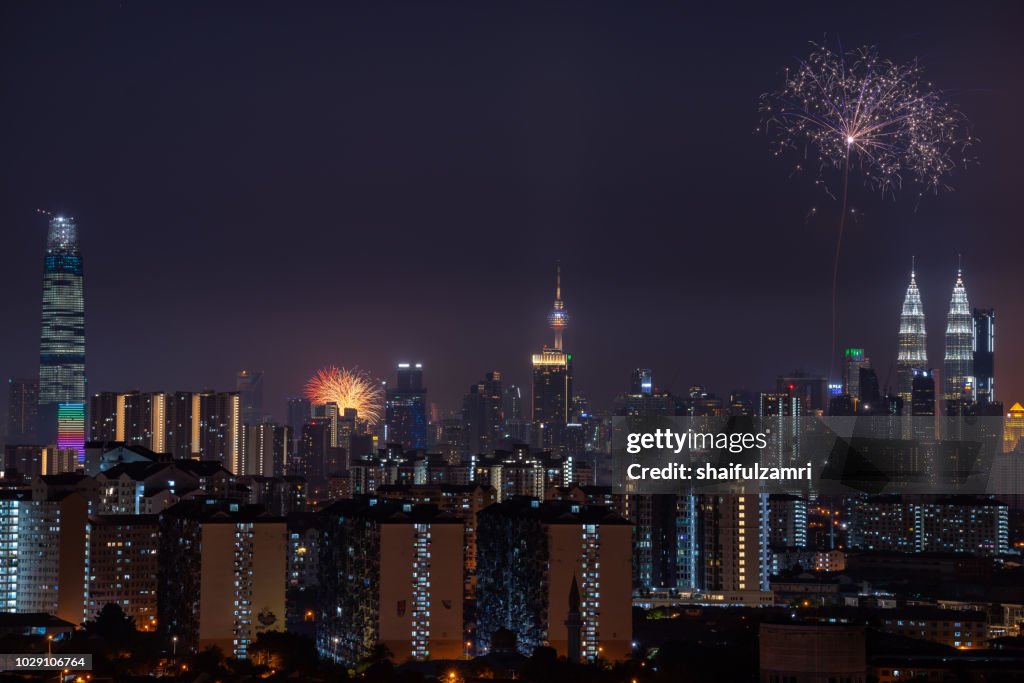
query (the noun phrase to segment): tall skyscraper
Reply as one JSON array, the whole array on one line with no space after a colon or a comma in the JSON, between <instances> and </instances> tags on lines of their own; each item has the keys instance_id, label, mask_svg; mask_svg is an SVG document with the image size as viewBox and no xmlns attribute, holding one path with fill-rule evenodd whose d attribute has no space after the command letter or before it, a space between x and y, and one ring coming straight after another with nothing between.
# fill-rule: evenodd
<instances>
[{"instance_id":1,"label":"tall skyscraper","mask_svg":"<svg viewBox=\"0 0 1024 683\"><path fill-rule=\"evenodd\" d=\"M386 422L388 443L399 443L406 449L426 449L427 420L426 411L426 398L427 390L423 382L423 363L398 363L396 387L386 391Z\"/></svg>"},{"instance_id":2,"label":"tall skyscraper","mask_svg":"<svg viewBox=\"0 0 1024 683\"><path fill-rule=\"evenodd\" d=\"M7 443L29 443L35 440L37 423L38 407L38 394L39 386L36 380L21 378L9 378L8 386Z\"/></svg>"},{"instance_id":3,"label":"tall skyscraper","mask_svg":"<svg viewBox=\"0 0 1024 683\"><path fill-rule=\"evenodd\" d=\"M554 333L554 348L545 347L542 352L532 356L533 374L532 417L537 445L546 448L560 448L565 424L569 421L572 396L572 355L565 352L563 345L563 334L568 322L568 314L561 298L560 267L556 274L556 294L553 308L547 319Z\"/></svg>"},{"instance_id":4,"label":"tall skyscraper","mask_svg":"<svg viewBox=\"0 0 1024 683\"><path fill-rule=\"evenodd\" d=\"M974 372L976 379L976 398L979 403L987 404L995 401L994 372L995 330L995 316L994 309L975 309L973 311L974 335L974 350L973 354Z\"/></svg>"},{"instance_id":5,"label":"tall skyscraper","mask_svg":"<svg viewBox=\"0 0 1024 683\"><path fill-rule=\"evenodd\" d=\"M974 325L961 270L958 270L957 277L953 290L947 321L944 363L944 398L948 401L963 401L968 402L973 400L974 378L973 360L974 344Z\"/></svg>"},{"instance_id":6,"label":"tall skyscraper","mask_svg":"<svg viewBox=\"0 0 1024 683\"><path fill-rule=\"evenodd\" d=\"M851 397L856 398L860 396L860 368L871 368L871 362L863 348L846 348L844 351L844 376L843 393Z\"/></svg>"},{"instance_id":7,"label":"tall skyscraper","mask_svg":"<svg viewBox=\"0 0 1024 683\"><path fill-rule=\"evenodd\" d=\"M85 358L85 337L82 257L78 246L77 227L73 219L57 216L50 219L44 266L40 347L39 400L40 413L39 437L48 443L56 440L64 446L77 448L84 458Z\"/></svg>"},{"instance_id":8,"label":"tall skyscraper","mask_svg":"<svg viewBox=\"0 0 1024 683\"><path fill-rule=\"evenodd\" d=\"M264 416L263 407L263 371L239 370L236 376L236 389L240 398L242 424L254 425L262 421Z\"/></svg>"},{"instance_id":9,"label":"tall skyscraper","mask_svg":"<svg viewBox=\"0 0 1024 683\"><path fill-rule=\"evenodd\" d=\"M503 404L505 398L502 385L501 373L495 370L485 374L484 379L471 387L463 402L463 431L470 453L481 454L493 452L504 433Z\"/></svg>"},{"instance_id":10,"label":"tall skyscraper","mask_svg":"<svg viewBox=\"0 0 1024 683\"><path fill-rule=\"evenodd\" d=\"M913 403L914 370L927 368L926 332L925 321L921 297L916 282L915 272L912 267L910 282L907 289L900 318L898 342L897 371L897 395L903 399L904 410L908 413Z\"/></svg>"}]
</instances>

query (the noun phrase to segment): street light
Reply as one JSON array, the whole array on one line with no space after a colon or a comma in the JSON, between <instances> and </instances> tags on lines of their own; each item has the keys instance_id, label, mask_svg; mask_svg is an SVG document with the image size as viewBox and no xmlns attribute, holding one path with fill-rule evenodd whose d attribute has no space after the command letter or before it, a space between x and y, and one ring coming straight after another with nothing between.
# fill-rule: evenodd
<instances>
[{"instance_id":1,"label":"street light","mask_svg":"<svg viewBox=\"0 0 1024 683\"><path fill-rule=\"evenodd\" d=\"M178 635L174 635L172 638L172 664L176 664L176 647L178 640Z\"/></svg>"}]
</instances>

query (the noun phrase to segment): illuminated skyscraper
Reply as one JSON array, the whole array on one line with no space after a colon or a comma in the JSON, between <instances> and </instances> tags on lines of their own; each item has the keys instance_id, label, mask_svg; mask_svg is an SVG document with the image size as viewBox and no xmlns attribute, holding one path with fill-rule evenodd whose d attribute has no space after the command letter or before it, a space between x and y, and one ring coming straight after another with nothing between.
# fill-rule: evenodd
<instances>
[{"instance_id":1,"label":"illuminated skyscraper","mask_svg":"<svg viewBox=\"0 0 1024 683\"><path fill-rule=\"evenodd\" d=\"M406 449L422 449L426 447L427 418L426 413L426 397L427 391L423 383L423 363L412 364L404 362L398 364L396 387L386 391L386 422L388 443L399 443Z\"/></svg>"},{"instance_id":2,"label":"illuminated skyscraper","mask_svg":"<svg viewBox=\"0 0 1024 683\"><path fill-rule=\"evenodd\" d=\"M85 337L82 257L78 246L77 227L73 219L57 216L50 219L44 266L40 350L39 396L40 415L39 428L41 440L52 442L56 436L58 442L77 449L84 455L85 361ZM61 423L66 427L65 433L58 433ZM58 424L58 411L64 416ZM78 425L78 415L83 423Z\"/></svg>"},{"instance_id":3,"label":"illuminated skyscraper","mask_svg":"<svg viewBox=\"0 0 1024 683\"><path fill-rule=\"evenodd\" d=\"M844 351L844 376L843 393L851 397L856 398L860 396L860 368L871 368L871 361L866 355L864 349L860 348L846 348Z\"/></svg>"},{"instance_id":4,"label":"illuminated skyscraper","mask_svg":"<svg viewBox=\"0 0 1024 683\"><path fill-rule=\"evenodd\" d=\"M903 399L904 410L909 413L910 407L913 403L914 370L927 368L926 334L925 319L920 293L917 287L915 273L912 268L910 282L906 292L900 319L898 343L897 372L898 396Z\"/></svg>"},{"instance_id":5,"label":"illuminated skyscraper","mask_svg":"<svg viewBox=\"0 0 1024 683\"><path fill-rule=\"evenodd\" d=\"M572 356L563 350L563 334L568 322L568 315L561 297L560 267L556 274L556 294L553 308L547 319L554 333L554 348L545 347L540 354L532 354L533 372L532 417L537 445L546 448L556 448L560 446L565 424L569 421L572 393Z\"/></svg>"},{"instance_id":6,"label":"illuminated skyscraper","mask_svg":"<svg viewBox=\"0 0 1024 683\"><path fill-rule=\"evenodd\" d=\"M947 322L944 364L944 398L948 401L969 401L973 400L974 376L973 362L974 340L974 325L962 275L962 270L958 270L957 278L953 290Z\"/></svg>"},{"instance_id":7,"label":"illuminated skyscraper","mask_svg":"<svg viewBox=\"0 0 1024 683\"><path fill-rule=\"evenodd\" d=\"M974 309L973 313L974 331L974 350L973 354L974 372L976 379L976 396L979 403L990 403L995 401L994 372L995 328L995 318L994 309Z\"/></svg>"}]
</instances>

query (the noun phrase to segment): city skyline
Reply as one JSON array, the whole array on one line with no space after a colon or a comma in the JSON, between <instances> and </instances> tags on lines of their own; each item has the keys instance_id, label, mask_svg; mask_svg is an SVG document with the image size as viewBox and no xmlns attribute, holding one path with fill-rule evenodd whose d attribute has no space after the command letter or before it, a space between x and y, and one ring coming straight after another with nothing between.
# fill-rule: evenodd
<instances>
[{"instance_id":1,"label":"city skyline","mask_svg":"<svg viewBox=\"0 0 1024 683\"><path fill-rule=\"evenodd\" d=\"M938 369L942 374L946 387L942 394L948 399L953 398L947 377L948 373L950 346L950 331L955 326L958 335L954 343L956 354L968 356L964 370L969 378L974 379L971 348L973 335L972 309L975 314L993 310L970 305L965 294L962 255L958 255L958 264L953 289L953 298L946 315L948 329L946 335L933 335L931 344L939 343L934 337L942 337L942 352L934 355L929 351L926 332L928 316L923 313L922 296L917 283L918 270L915 257L910 272L910 283L906 291L899 320L892 335L896 342L897 353L892 354L897 361L879 375L880 389L901 397L907 403L900 369L906 367L908 373L916 369ZM570 318L562 297L562 283L561 264L555 264L555 301L545 318L548 327L554 335L554 344L545 342L541 345L545 353L562 352L562 340ZM249 382L250 375L258 378L262 415L246 414L245 422L253 424L261 420L263 415L269 416L281 421L285 416L288 400L303 395L303 391L288 394L276 402L272 400L264 405L262 397L264 376L263 369L240 368L234 372L236 383ZM385 372L380 374L360 371L367 380L373 378L384 386L403 387L403 375L409 372L410 363L403 356ZM629 384L628 378L619 378L620 387L613 396L594 396L584 392L572 390L573 395L580 394L586 397L590 404L602 410L607 409L615 398L627 392ZM79 263L78 269L81 273L81 255L77 248L77 224L71 219L66 219L62 216L51 216L47 254L53 254L54 225L68 224L75 235L75 256ZM142 386L140 390L160 392L181 390L194 391L218 391L231 390L229 386L215 386L205 383L198 387L162 386L150 387ZM709 387L710 392L727 399L730 392L736 390L756 392L769 389L772 385L770 381L759 387L746 384L723 390L711 383L703 385ZM660 374L655 368L652 376L655 383L653 387L661 391L672 391L677 395L683 395L688 386L700 383L693 381L670 385L659 383ZM449 404L442 404L433 393L425 405L434 406L441 415L458 414L461 395ZM106 392L140 391L138 384L127 387L107 388L97 390L86 387L85 404L91 396ZM825 371L808 370L806 366L797 366L793 369L813 375L825 377ZM906 361L902 361L901 351L905 344L916 345ZM424 372L430 373L420 361L414 366L421 383ZM842 365L838 364L837 377L827 378L832 382L839 383L844 381ZM904 341L905 333L919 334L925 340ZM573 353L568 353L570 384L574 372L571 368ZM886 357L887 353L868 349L872 356ZM379 409L383 411L386 403L382 391ZM923 344L925 348L924 361L917 347ZM44 296L49 282L44 273ZM994 323L987 333L994 339ZM390 383L393 376L398 376L398 385ZM780 377L789 371L780 370L774 377ZM1000 382L1003 392L1008 382ZM425 442L421 439L416 441L422 447ZM529 379L525 385L510 383L518 386L529 386ZM534 355L534 366L538 357ZM49 419L43 416L41 422Z\"/></svg>"},{"instance_id":2,"label":"city skyline","mask_svg":"<svg viewBox=\"0 0 1024 683\"><path fill-rule=\"evenodd\" d=\"M713 9L696 18L674 9L622 17L600 12L582 26L568 13L535 11L540 28L524 34L497 9L396 19L367 10L350 15L327 13L315 27L299 15L250 14L244 31L221 40L201 34L194 52L182 47L190 11L159 12L135 7L73 9L47 21L48 45L78 45L83 27L112 47L107 53L53 51L21 30L3 47L22 67L2 73L6 89L27 106L15 113L5 173L2 207L5 307L0 373L32 376L41 228L35 208L64 209L78 218L88 273L90 391L181 387L230 389L239 369L265 370L266 404L278 413L316 367L355 364L388 379L397 361L422 360L433 400L455 409L467 384L493 368L519 387L529 384L529 353L550 337L543 321L553 263L561 261L573 321L565 341L576 357L575 386L599 405L626 388L632 367L651 367L657 384L677 392L701 382L720 395L735 387L757 391L798 366L813 373L827 371L829 261L833 239L828 199L787 178L756 134L757 97L785 63L825 30L847 44L870 43L899 60L917 55L976 126L980 164L956 175L954 194L891 203L853 187L859 219L850 226L840 270L840 347L867 348L883 384L896 385L894 339L908 264L914 255L931 334L929 357L938 359L947 285L961 252L973 305L998 310L1004 350L1024 336L1024 313L1013 295L1013 223L1013 171L1020 152L1013 112L1021 56L992 34L1014 27L1019 8L1002 8L1004 22L935 7L924 26L910 9L896 8L884 26L851 10L814 8L766 33L741 26L737 45L724 46L710 39L731 20ZM1024 396L1024 361L1004 353L999 369L1002 396ZM204 69L203 55L217 62L226 54L252 55L229 71ZM40 26L41 9L10 7L12 24ZM422 111L401 129L373 112ZM624 250L611 247L622 235L649 235L649 245ZM599 26L624 20L634 31L613 40ZM259 135L262 130L290 131L287 144ZM262 53L260 45L295 45L288 53ZM507 248L494 248L490 234L508 235ZM229 16L215 7L205 19L224 22ZM689 106L708 97L721 98L713 107ZM696 54L714 70L688 66ZM207 331L228 343L209 344ZM260 334L245 334L260 319Z\"/></svg>"},{"instance_id":3,"label":"city skyline","mask_svg":"<svg viewBox=\"0 0 1024 683\"><path fill-rule=\"evenodd\" d=\"M1024 302L1017 295L1024 80L1024 3L966 9L961 3L757 6L515 3L270 3L17 1L0 6L0 89L8 98L0 159L0 418L0 669L30 680L283 681L602 683L900 683L906 680L1024 680L1024 355Z\"/></svg>"}]
</instances>

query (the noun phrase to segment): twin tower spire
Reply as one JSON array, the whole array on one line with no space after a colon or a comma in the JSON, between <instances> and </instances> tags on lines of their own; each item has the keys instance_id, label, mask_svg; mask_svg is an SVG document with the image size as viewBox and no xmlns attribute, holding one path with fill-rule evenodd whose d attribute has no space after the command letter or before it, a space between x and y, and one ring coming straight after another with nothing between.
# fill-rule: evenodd
<instances>
[{"instance_id":1,"label":"twin tower spire","mask_svg":"<svg viewBox=\"0 0 1024 683\"><path fill-rule=\"evenodd\" d=\"M962 268L958 268L948 314L945 342L943 397L947 400L959 400L964 398L965 387L973 382L974 324L963 278ZM900 318L897 361L898 383L898 393L907 407L912 403L913 380L915 373L928 371L925 317L914 265L912 265L911 277L906 293Z\"/></svg>"}]
</instances>

